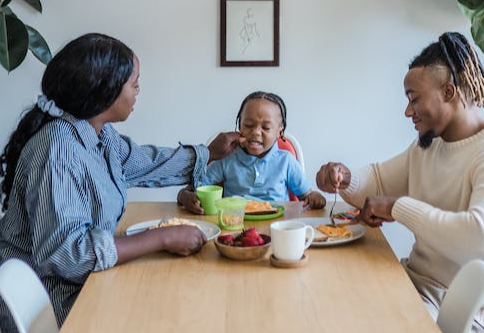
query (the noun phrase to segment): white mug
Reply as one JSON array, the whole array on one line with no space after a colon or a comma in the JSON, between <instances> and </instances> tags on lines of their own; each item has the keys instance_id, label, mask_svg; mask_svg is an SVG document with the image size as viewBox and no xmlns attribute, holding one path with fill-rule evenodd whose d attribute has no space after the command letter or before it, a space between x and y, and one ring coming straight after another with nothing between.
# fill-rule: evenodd
<instances>
[{"instance_id":1,"label":"white mug","mask_svg":"<svg viewBox=\"0 0 484 333\"><path fill-rule=\"evenodd\" d=\"M310 246L314 238L314 230L312 226L303 223L296 220L289 220L285 221L281 221L272 223L270 228L271 230L271 242L273 254L278 260L296 261L301 259L304 253L304 250Z\"/></svg>"}]
</instances>

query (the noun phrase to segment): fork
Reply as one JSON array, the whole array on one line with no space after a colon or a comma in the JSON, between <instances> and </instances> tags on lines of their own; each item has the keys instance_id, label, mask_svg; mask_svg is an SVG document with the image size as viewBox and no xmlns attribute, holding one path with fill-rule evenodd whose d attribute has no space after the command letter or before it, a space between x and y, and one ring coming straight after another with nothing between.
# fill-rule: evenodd
<instances>
[{"instance_id":1,"label":"fork","mask_svg":"<svg viewBox=\"0 0 484 333\"><path fill-rule=\"evenodd\" d=\"M335 195L333 204L330 211L330 217L331 225L332 227L336 227L336 225L333 214L333 210L335 206L338 192L338 190L339 189L335 188Z\"/></svg>"}]
</instances>

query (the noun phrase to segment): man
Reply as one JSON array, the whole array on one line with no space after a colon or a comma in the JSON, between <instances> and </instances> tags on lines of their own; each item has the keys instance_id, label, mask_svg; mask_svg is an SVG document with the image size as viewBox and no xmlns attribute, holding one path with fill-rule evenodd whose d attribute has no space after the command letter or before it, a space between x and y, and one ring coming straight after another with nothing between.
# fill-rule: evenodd
<instances>
[{"instance_id":1,"label":"man","mask_svg":"<svg viewBox=\"0 0 484 333\"><path fill-rule=\"evenodd\" d=\"M408 259L401 260L403 265L422 297L431 315L436 318L445 292L459 269L472 258L484 259L484 118L478 113L484 102L484 78L482 66L474 50L465 37L458 33L443 33L438 41L428 46L411 63L404 81L405 92L409 102L405 112L406 117L411 118L420 137L407 150L386 162L373 164L353 173L341 163L329 163L322 166L316 177L317 184L321 190L332 193L338 189L344 200L362 209L359 220L373 227L381 226L383 222L398 221L411 230L415 237L415 243ZM484 332L484 309L480 309L474 321L473 332Z\"/></svg>"}]
</instances>

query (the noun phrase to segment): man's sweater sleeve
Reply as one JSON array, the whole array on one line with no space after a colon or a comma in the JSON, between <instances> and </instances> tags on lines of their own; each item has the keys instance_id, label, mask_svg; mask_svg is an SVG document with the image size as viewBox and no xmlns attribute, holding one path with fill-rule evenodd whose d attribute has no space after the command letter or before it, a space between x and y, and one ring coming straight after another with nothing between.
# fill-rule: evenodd
<instances>
[{"instance_id":1,"label":"man's sweater sleeve","mask_svg":"<svg viewBox=\"0 0 484 333\"><path fill-rule=\"evenodd\" d=\"M435 250L456 262L465 262L474 258L484 256L484 194L482 189L473 192L470 206L468 210L459 212L445 211L418 200L406 196L398 199L395 204L392 210L392 215L394 219L409 228L412 232Z\"/></svg>"},{"instance_id":2,"label":"man's sweater sleeve","mask_svg":"<svg viewBox=\"0 0 484 333\"><path fill-rule=\"evenodd\" d=\"M408 149L402 153L382 163L375 163L352 172L351 182L348 188L339 192L343 199L356 207L361 208L368 196L380 195L393 196L402 196L408 194Z\"/></svg>"}]
</instances>

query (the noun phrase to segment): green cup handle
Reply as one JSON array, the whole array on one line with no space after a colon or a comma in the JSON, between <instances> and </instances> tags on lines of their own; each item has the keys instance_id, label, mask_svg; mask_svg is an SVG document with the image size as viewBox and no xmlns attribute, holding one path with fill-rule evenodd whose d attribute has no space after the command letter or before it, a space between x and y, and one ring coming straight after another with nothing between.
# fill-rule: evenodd
<instances>
[{"instance_id":1,"label":"green cup handle","mask_svg":"<svg viewBox=\"0 0 484 333\"><path fill-rule=\"evenodd\" d=\"M218 223L221 228L223 225L223 209L218 209Z\"/></svg>"}]
</instances>

